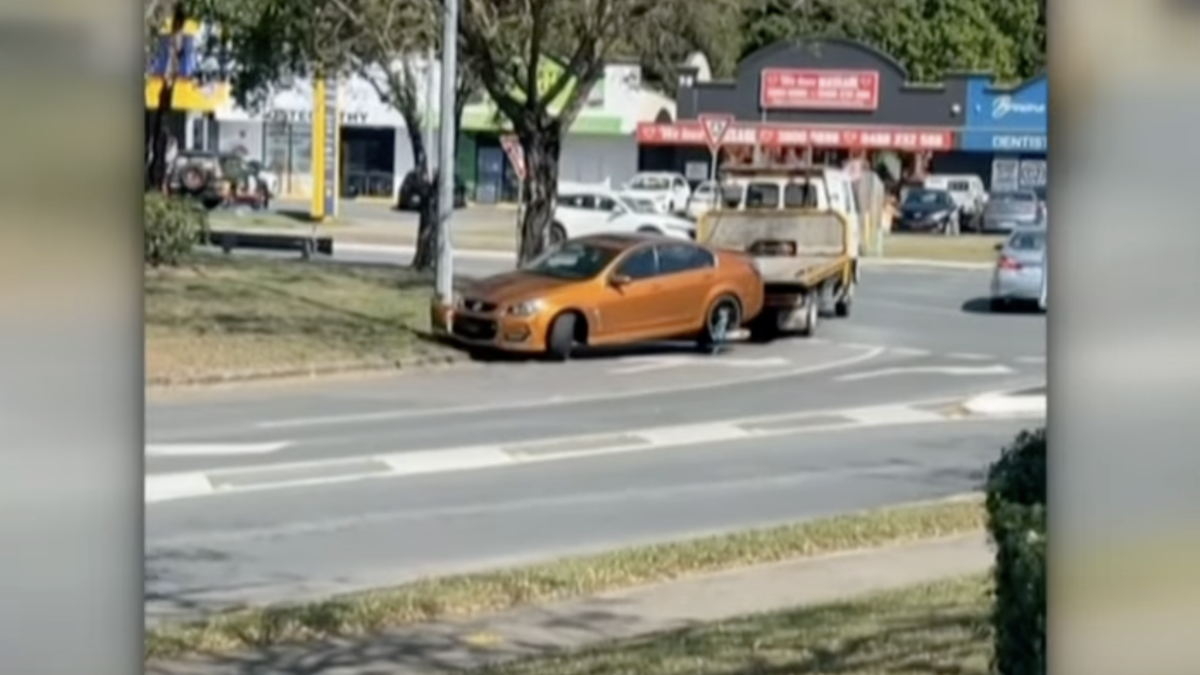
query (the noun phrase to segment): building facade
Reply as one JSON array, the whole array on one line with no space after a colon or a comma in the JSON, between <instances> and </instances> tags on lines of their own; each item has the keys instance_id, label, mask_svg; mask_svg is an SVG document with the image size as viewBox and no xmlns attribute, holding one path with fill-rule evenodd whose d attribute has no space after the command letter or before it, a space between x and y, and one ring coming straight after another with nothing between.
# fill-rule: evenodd
<instances>
[{"instance_id":1,"label":"building facade","mask_svg":"<svg viewBox=\"0 0 1200 675\"><path fill-rule=\"evenodd\" d=\"M281 191L290 198L309 198L312 190L312 146L313 92L311 82L295 81L275 89L260 108L250 112L230 102L214 111L210 147L223 152L238 152L260 161L280 176ZM339 180L341 196L394 200L404 176L414 168L412 148L403 116L381 98L373 80L358 76L342 78L339 88ZM644 99L655 95L642 89L639 65L608 64L603 80L594 87L585 106L565 138L560 164L562 180L621 182L636 172L638 148L635 133ZM515 199L517 191L516 171L501 148L500 137L509 131L507 122L485 95L479 94L464 107L461 132L457 145L456 169L473 200L489 202ZM430 86L419 87L417 103L434 126L440 121L440 66L419 60L411 64L418 76ZM550 63L544 80L552 82L562 68ZM436 161L436 142L426 149ZM422 131L433 138L435 128ZM663 105L673 109L673 101Z\"/></svg>"},{"instance_id":2,"label":"building facade","mask_svg":"<svg viewBox=\"0 0 1200 675\"><path fill-rule=\"evenodd\" d=\"M961 162L983 178L993 190L1018 189L1044 190L1046 185L1048 142L1048 77L1044 74L1012 87L996 86L989 75L973 75L967 83L967 112L958 147L962 152Z\"/></svg>"},{"instance_id":3,"label":"building facade","mask_svg":"<svg viewBox=\"0 0 1200 675\"><path fill-rule=\"evenodd\" d=\"M562 181L622 183L636 173L638 148L636 133L638 123L645 114L658 114L663 107L674 108L674 103L642 87L641 68L638 64L608 63L604 76L591 90L584 106L564 139L559 174ZM481 95L464 109L461 144L464 152L474 155L473 167L464 167L464 181L475 186L476 199L481 202L512 201L517 197L517 177L500 144L500 137L508 132L509 125L491 101ZM540 88L548 89L562 72L561 65L548 61L543 64ZM558 109L575 85L571 83L559 101L551 105L552 112ZM652 108L655 101L661 104L659 108ZM647 113L648 103L653 112Z\"/></svg>"},{"instance_id":4,"label":"building facade","mask_svg":"<svg viewBox=\"0 0 1200 675\"><path fill-rule=\"evenodd\" d=\"M967 77L954 76L939 84L915 84L897 60L864 44L839 38L808 41L781 41L750 54L738 66L731 81L701 81L694 70L684 71L677 97L677 117L673 120L643 123L638 126L639 166L645 170L677 170L695 181L710 177L714 165L733 161L750 153L803 153L815 162L838 163L853 159L871 160L873 154L886 150L902 158L905 173L918 174L936 167L939 157L954 152L967 104ZM713 162L701 116L729 116L717 162Z\"/></svg>"}]
</instances>

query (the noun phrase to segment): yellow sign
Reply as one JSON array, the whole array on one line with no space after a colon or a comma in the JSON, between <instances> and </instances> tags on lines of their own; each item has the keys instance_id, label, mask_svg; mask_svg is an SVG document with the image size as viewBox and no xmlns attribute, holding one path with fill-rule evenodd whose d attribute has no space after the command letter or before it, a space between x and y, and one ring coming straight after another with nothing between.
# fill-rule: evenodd
<instances>
[{"instance_id":1,"label":"yellow sign","mask_svg":"<svg viewBox=\"0 0 1200 675\"><path fill-rule=\"evenodd\" d=\"M171 109L179 111L211 112L228 103L231 95L231 87L227 81L222 81L203 83L194 77L198 74L203 50L204 26L197 20L186 20L182 32L184 42L182 58L172 92ZM159 99L164 83L164 76L169 59L171 28L169 19L160 31L160 38L155 48L145 80L145 107L155 111L159 106Z\"/></svg>"}]
</instances>

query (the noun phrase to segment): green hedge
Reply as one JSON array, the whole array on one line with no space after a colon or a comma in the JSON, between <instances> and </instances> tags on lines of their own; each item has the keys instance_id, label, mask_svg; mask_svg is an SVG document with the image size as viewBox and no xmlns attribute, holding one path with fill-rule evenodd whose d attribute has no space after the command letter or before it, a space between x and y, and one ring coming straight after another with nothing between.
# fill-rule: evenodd
<instances>
[{"instance_id":1,"label":"green hedge","mask_svg":"<svg viewBox=\"0 0 1200 675\"><path fill-rule=\"evenodd\" d=\"M988 471L986 504L989 530L996 549L994 576L996 598L992 619L995 643L994 667L1000 675L1044 675L1047 671L1046 636L1046 438L1044 429L1022 432Z\"/></svg>"},{"instance_id":2,"label":"green hedge","mask_svg":"<svg viewBox=\"0 0 1200 675\"><path fill-rule=\"evenodd\" d=\"M199 202L188 198L168 197L156 191L144 194L144 263L153 267L176 265L200 241L208 226L208 213Z\"/></svg>"}]
</instances>

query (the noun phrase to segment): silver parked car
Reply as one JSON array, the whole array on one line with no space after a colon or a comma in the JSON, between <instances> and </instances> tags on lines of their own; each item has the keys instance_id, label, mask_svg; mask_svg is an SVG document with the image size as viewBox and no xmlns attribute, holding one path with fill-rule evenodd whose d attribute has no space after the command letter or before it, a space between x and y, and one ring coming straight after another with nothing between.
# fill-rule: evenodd
<instances>
[{"instance_id":1,"label":"silver parked car","mask_svg":"<svg viewBox=\"0 0 1200 675\"><path fill-rule=\"evenodd\" d=\"M1036 303L1040 310L1045 311L1047 306L1047 229L1041 226L1015 228L1004 243L997 245L999 253L991 286L991 307L995 312L1008 309L1018 302Z\"/></svg>"},{"instance_id":2,"label":"silver parked car","mask_svg":"<svg viewBox=\"0 0 1200 675\"><path fill-rule=\"evenodd\" d=\"M1045 220L1045 207L1035 191L1031 190L994 192L989 195L987 203L978 221L978 228L981 232L1006 233L1018 227L1040 224Z\"/></svg>"}]
</instances>

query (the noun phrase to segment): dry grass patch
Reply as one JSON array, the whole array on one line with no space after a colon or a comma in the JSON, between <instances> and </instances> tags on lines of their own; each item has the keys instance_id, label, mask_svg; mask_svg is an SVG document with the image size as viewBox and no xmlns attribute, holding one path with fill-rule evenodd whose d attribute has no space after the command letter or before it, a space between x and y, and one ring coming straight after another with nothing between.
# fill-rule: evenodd
<instances>
[{"instance_id":1,"label":"dry grass patch","mask_svg":"<svg viewBox=\"0 0 1200 675\"><path fill-rule=\"evenodd\" d=\"M992 648L988 617L990 609L990 585L986 574L909 588L825 606L772 613L598 647L552 657L542 657L480 672L492 675L720 675L831 673L842 675L987 675Z\"/></svg>"},{"instance_id":2,"label":"dry grass patch","mask_svg":"<svg viewBox=\"0 0 1200 675\"><path fill-rule=\"evenodd\" d=\"M885 237L883 245L883 256L887 258L932 260L951 262L995 262L997 255L995 245L1004 241L1004 236L963 235L955 237L938 235L907 233L894 233Z\"/></svg>"},{"instance_id":3,"label":"dry grass patch","mask_svg":"<svg viewBox=\"0 0 1200 675\"><path fill-rule=\"evenodd\" d=\"M218 256L197 256L185 267L146 271L144 281L145 364L148 383L179 382L208 377L235 377L239 374L280 372L392 365L415 356L446 355L452 352L421 338L428 327L430 289L427 275L415 274L402 268Z\"/></svg>"},{"instance_id":4,"label":"dry grass patch","mask_svg":"<svg viewBox=\"0 0 1200 675\"><path fill-rule=\"evenodd\" d=\"M984 527L985 513L979 499L915 505L857 513L786 526L627 549L592 556L567 559L501 571L429 579L398 587L288 607L257 608L229 612L201 622L148 629L145 638L145 660L158 660L198 653L221 653L376 632L385 628L426 622L443 617L477 615L530 605L746 566L979 531Z\"/></svg>"}]
</instances>

